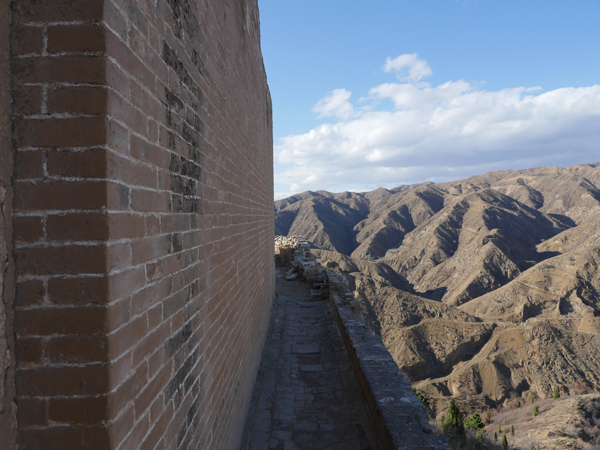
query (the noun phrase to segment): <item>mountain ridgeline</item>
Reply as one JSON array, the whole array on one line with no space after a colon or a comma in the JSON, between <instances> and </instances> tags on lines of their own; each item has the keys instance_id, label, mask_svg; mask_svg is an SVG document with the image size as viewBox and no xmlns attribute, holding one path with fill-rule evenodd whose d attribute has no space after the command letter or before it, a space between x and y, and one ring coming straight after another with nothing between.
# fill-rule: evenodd
<instances>
[{"instance_id":1,"label":"mountain ridgeline","mask_svg":"<svg viewBox=\"0 0 600 450\"><path fill-rule=\"evenodd\" d=\"M565 393L600 391L600 167L600 163L565 167L543 167L517 171L492 172L455 182L420 184L360 193L306 192L275 202L275 234L304 236L314 244L313 253L331 270L348 275L370 321L405 374L441 408L453 396L470 409L486 405L516 404L531 395L546 399L558 385Z\"/></svg>"}]
</instances>

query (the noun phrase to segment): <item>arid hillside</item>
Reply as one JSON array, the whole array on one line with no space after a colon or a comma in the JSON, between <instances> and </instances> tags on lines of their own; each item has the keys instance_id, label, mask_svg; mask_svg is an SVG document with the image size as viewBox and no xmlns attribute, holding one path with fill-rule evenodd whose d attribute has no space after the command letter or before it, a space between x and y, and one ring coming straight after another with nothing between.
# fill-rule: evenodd
<instances>
[{"instance_id":1,"label":"arid hillside","mask_svg":"<svg viewBox=\"0 0 600 450\"><path fill-rule=\"evenodd\" d=\"M565 167L545 167L516 171L493 172L460 181L440 184L429 183L361 193L308 192L276 202L276 234L302 235L314 244L314 253L328 269L347 274L374 330L379 334L402 370L420 390L432 398L433 407L442 410L451 396L457 399L465 411L476 411L486 406L515 405L534 394L539 399L549 398L557 385L564 394L600 392L600 163Z\"/></svg>"}]
</instances>

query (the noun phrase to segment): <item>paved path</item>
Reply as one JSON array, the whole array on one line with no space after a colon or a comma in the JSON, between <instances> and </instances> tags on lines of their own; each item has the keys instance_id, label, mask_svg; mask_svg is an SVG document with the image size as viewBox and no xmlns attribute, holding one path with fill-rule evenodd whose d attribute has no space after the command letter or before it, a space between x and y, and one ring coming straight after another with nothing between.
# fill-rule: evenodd
<instances>
[{"instance_id":1,"label":"paved path","mask_svg":"<svg viewBox=\"0 0 600 450\"><path fill-rule=\"evenodd\" d=\"M244 433L241 450L264 450L268 449L289 450L301 449L320 450L378 450L357 381L352 370L351 364L334 321L327 301L312 301L307 283L300 281L286 281L279 268L277 275L277 295L256 385Z\"/></svg>"}]
</instances>

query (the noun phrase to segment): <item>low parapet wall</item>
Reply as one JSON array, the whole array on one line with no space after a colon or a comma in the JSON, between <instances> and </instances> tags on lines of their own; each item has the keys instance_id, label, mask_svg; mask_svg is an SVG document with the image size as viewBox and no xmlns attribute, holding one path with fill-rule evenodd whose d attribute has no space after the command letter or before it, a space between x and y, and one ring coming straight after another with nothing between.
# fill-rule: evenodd
<instances>
[{"instance_id":1,"label":"low parapet wall","mask_svg":"<svg viewBox=\"0 0 600 450\"><path fill-rule=\"evenodd\" d=\"M341 275L328 271L327 276L329 287L329 299L332 310L365 399L369 413L382 448L386 450L420 449L451 450L443 436L434 434L429 422L428 414L420 401L414 393L410 384L403 375L379 336L372 332L366 323L360 311L360 305L354 301L354 297L348 286L347 280ZM296 255L296 267L302 272L305 265L300 262L307 259L306 251Z\"/></svg>"}]
</instances>

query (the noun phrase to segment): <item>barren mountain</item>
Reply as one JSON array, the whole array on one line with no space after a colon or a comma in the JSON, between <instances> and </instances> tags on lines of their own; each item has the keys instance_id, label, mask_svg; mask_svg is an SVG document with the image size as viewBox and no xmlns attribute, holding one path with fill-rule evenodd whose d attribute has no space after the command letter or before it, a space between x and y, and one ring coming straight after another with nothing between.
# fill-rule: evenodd
<instances>
[{"instance_id":1,"label":"barren mountain","mask_svg":"<svg viewBox=\"0 0 600 450\"><path fill-rule=\"evenodd\" d=\"M333 194L322 191L302 194L276 202L276 229L280 234L303 235L315 245L314 253L328 269L347 274L372 328L378 333L401 369L422 392L431 397L434 409L443 410L451 397L457 399L465 412L489 406L517 404L532 395L547 399L558 385L564 394L600 391L600 163L565 167L546 167L515 171L493 172L454 182L438 184L431 183L360 193Z\"/></svg>"}]
</instances>

